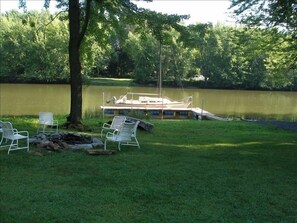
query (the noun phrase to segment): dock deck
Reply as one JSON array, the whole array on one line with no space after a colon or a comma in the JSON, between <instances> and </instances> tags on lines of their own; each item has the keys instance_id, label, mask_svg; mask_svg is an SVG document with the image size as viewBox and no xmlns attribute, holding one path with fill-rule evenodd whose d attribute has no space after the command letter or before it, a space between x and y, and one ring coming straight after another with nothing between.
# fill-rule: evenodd
<instances>
[{"instance_id":1,"label":"dock deck","mask_svg":"<svg viewBox=\"0 0 297 223\"><path fill-rule=\"evenodd\" d=\"M219 117L209 112L197 107L198 108L159 108L137 107L126 107L106 106L101 106L99 107L103 110L104 116L108 117L112 117L118 115L129 115L129 113L134 112L138 112L143 114L144 115L149 115L153 118L166 119L209 119L213 120L226 121L226 119L224 118Z\"/></svg>"}]
</instances>

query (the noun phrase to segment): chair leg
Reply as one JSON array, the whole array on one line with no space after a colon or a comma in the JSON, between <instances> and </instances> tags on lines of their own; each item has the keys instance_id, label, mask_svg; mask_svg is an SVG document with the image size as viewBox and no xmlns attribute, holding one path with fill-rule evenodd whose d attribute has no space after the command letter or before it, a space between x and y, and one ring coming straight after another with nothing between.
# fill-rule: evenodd
<instances>
[{"instance_id":1,"label":"chair leg","mask_svg":"<svg viewBox=\"0 0 297 223\"><path fill-rule=\"evenodd\" d=\"M106 141L105 139L104 146L104 150L106 150L107 139Z\"/></svg>"},{"instance_id":2,"label":"chair leg","mask_svg":"<svg viewBox=\"0 0 297 223\"><path fill-rule=\"evenodd\" d=\"M118 150L121 151L120 145L121 145L120 141L118 144Z\"/></svg>"},{"instance_id":3,"label":"chair leg","mask_svg":"<svg viewBox=\"0 0 297 223\"><path fill-rule=\"evenodd\" d=\"M140 145L136 137L133 137L134 141L134 143L132 140L133 145L137 146L140 150Z\"/></svg>"},{"instance_id":4,"label":"chair leg","mask_svg":"<svg viewBox=\"0 0 297 223\"><path fill-rule=\"evenodd\" d=\"M27 144L26 148L27 146L27 152L29 152L29 135L27 139L26 138Z\"/></svg>"},{"instance_id":5,"label":"chair leg","mask_svg":"<svg viewBox=\"0 0 297 223\"><path fill-rule=\"evenodd\" d=\"M11 140L11 144L9 145L8 154L9 155L12 147L16 145L12 143L15 141L13 140Z\"/></svg>"},{"instance_id":6,"label":"chair leg","mask_svg":"<svg viewBox=\"0 0 297 223\"><path fill-rule=\"evenodd\" d=\"M12 150L27 149L27 153L28 152L30 148L29 147L29 135L28 138L23 138L26 139L26 146L24 147L19 147L19 141L20 140L16 139L11 140L11 142L8 149L8 156ZM16 148L13 148L14 147Z\"/></svg>"},{"instance_id":7,"label":"chair leg","mask_svg":"<svg viewBox=\"0 0 297 223\"><path fill-rule=\"evenodd\" d=\"M138 148L140 149L140 145L137 139L135 138L136 143Z\"/></svg>"},{"instance_id":8,"label":"chair leg","mask_svg":"<svg viewBox=\"0 0 297 223\"><path fill-rule=\"evenodd\" d=\"M45 131L44 125L39 124L38 127L37 133L43 132L42 133Z\"/></svg>"}]
</instances>

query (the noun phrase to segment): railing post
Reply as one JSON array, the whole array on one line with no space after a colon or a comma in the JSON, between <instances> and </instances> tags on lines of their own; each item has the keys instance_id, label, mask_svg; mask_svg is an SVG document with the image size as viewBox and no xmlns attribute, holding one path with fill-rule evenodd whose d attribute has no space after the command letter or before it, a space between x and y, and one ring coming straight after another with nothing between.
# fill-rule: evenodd
<instances>
[{"instance_id":1,"label":"railing post","mask_svg":"<svg viewBox=\"0 0 297 223\"><path fill-rule=\"evenodd\" d=\"M201 115L201 121L203 118L203 111L204 103L204 99L202 97L201 108L201 112L200 117Z\"/></svg>"},{"instance_id":2,"label":"railing post","mask_svg":"<svg viewBox=\"0 0 297 223\"><path fill-rule=\"evenodd\" d=\"M103 97L102 101L103 99L102 104L103 105L102 108L103 108L102 111L102 118L104 121L104 115L105 111L104 106L105 108L104 103L104 101L105 95L103 91L102 96L103 94L102 99Z\"/></svg>"}]
</instances>

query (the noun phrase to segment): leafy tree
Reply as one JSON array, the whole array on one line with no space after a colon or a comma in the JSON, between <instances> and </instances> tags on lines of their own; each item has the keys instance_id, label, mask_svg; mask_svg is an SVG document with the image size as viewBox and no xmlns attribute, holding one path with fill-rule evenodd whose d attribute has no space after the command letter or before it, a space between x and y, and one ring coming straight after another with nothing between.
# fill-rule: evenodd
<instances>
[{"instance_id":1,"label":"leafy tree","mask_svg":"<svg viewBox=\"0 0 297 223\"><path fill-rule=\"evenodd\" d=\"M193 53L192 54L194 58L192 66L192 77L203 77L204 81L204 87L211 87L230 86L228 78L230 65L230 55L228 41L228 35L226 35L228 32L218 28L213 27L211 24L196 24L188 27L188 33L186 36L182 37L186 43L186 46L192 48Z\"/></svg>"},{"instance_id":2,"label":"leafy tree","mask_svg":"<svg viewBox=\"0 0 297 223\"><path fill-rule=\"evenodd\" d=\"M282 30L286 32L293 33L297 34L297 13L296 0L272 0L268 1L264 0L231 0L232 4L231 3L231 8L233 8L235 13L238 17L240 22L248 25L257 26L265 25L267 27L278 27L283 28Z\"/></svg>"},{"instance_id":3,"label":"leafy tree","mask_svg":"<svg viewBox=\"0 0 297 223\"><path fill-rule=\"evenodd\" d=\"M173 30L171 32L172 38L172 42L169 46L165 48L164 57L164 72L165 80L171 81L170 82L172 86L174 86L183 87L182 80L183 80L187 77L191 67L191 54L190 50L184 47L184 43L183 42L179 40L179 34L177 31Z\"/></svg>"},{"instance_id":4,"label":"leafy tree","mask_svg":"<svg viewBox=\"0 0 297 223\"><path fill-rule=\"evenodd\" d=\"M137 83L144 84L150 84L155 83L156 77L157 79L158 67L159 58L158 51L158 43L156 39L149 33L138 34L136 33L130 33L127 42L126 47L126 51L131 55L134 65L134 79Z\"/></svg>"},{"instance_id":5,"label":"leafy tree","mask_svg":"<svg viewBox=\"0 0 297 223\"><path fill-rule=\"evenodd\" d=\"M3 28L0 31L0 48L1 64L0 74L2 81L21 82L31 81L38 82L54 82L68 79L69 72L66 62L68 58L66 45L68 33L64 23L59 19L57 19L51 23L51 14L46 11L40 13L35 11L29 12L25 14L15 11L11 11L1 16L0 20ZM39 24L48 24L46 27Z\"/></svg>"},{"instance_id":6,"label":"leafy tree","mask_svg":"<svg viewBox=\"0 0 297 223\"><path fill-rule=\"evenodd\" d=\"M68 47L69 53L70 82L71 88L71 98L70 113L68 117L68 125L75 127L80 127L82 123L82 86L83 82L81 60L81 48L92 14L95 18L95 14L104 21L104 24L108 24L112 23L115 26L119 24L118 20L129 20L130 16L135 14L134 13L138 10L136 6L127 0L115 0L111 1L93 0L87 0L83 1L77 0L71 0L67 1L63 0L58 0L59 4L59 7L63 7L68 11L69 29L69 43ZM20 6L26 8L25 0L20 0ZM50 0L45 0L45 6L48 8Z\"/></svg>"},{"instance_id":7,"label":"leafy tree","mask_svg":"<svg viewBox=\"0 0 297 223\"><path fill-rule=\"evenodd\" d=\"M162 69L163 71L162 64L162 49L163 45L169 45L173 42L172 37L170 32L173 28L177 31L182 32L184 31L184 27L178 24L183 20L181 19L186 19L189 17L186 15L169 15L155 12L147 10L144 10L138 22L142 27L139 32L142 32L148 30L149 30L158 42L159 54L159 64L158 79L159 93L161 96L162 78Z\"/></svg>"},{"instance_id":8,"label":"leafy tree","mask_svg":"<svg viewBox=\"0 0 297 223\"><path fill-rule=\"evenodd\" d=\"M278 73L278 75L270 75L270 77L274 76L275 78L280 80L280 82L287 86L293 84L293 86L296 86L297 73L296 71L297 63L297 7L296 0L286 0L282 1L276 0L267 1L263 0L254 0L250 1L246 0L232 0L231 8L233 8L235 13L238 17L240 22L249 26L256 26L272 28L277 28L277 32L285 33L285 36L282 37L283 42L287 42L282 45L282 53L278 53L278 58L279 63L269 67L274 69L274 74ZM279 72L283 72L289 74L288 78L292 80L286 84L282 78L276 78L279 76Z\"/></svg>"},{"instance_id":9,"label":"leafy tree","mask_svg":"<svg viewBox=\"0 0 297 223\"><path fill-rule=\"evenodd\" d=\"M264 79L266 73L266 69L264 63L267 57L268 57L266 52L263 47L263 42L261 37L262 31L258 30L242 29L243 28L235 30L233 37L233 52L231 62L231 71L233 74L237 74L238 80L238 87L246 89L258 89L262 80Z\"/></svg>"},{"instance_id":10,"label":"leafy tree","mask_svg":"<svg viewBox=\"0 0 297 223\"><path fill-rule=\"evenodd\" d=\"M187 75L188 69L190 67L187 63L188 60L187 49L184 49L183 44L179 39L180 33L183 30L175 23L180 21L182 17L178 16L169 16L146 11L144 16L140 19L144 19L140 23L135 25L133 30L129 34L128 42L125 47L127 52L132 56L135 65L134 72L135 82L143 84L155 84L157 79L160 84L160 72L162 75L162 82L166 81L176 86L181 86L181 79ZM155 19L160 17L163 24L158 25L159 21ZM156 20L154 22L149 20Z\"/></svg>"}]
</instances>

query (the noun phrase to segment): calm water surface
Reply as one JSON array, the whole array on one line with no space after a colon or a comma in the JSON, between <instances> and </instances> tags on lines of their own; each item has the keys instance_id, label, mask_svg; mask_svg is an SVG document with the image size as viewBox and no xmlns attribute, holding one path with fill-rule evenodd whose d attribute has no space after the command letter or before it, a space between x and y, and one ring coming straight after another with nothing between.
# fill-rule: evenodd
<instances>
[{"instance_id":1,"label":"calm water surface","mask_svg":"<svg viewBox=\"0 0 297 223\"><path fill-rule=\"evenodd\" d=\"M178 100L191 95L193 96L193 103L192 107L201 107L210 112L225 117L240 117L258 119L271 119L278 120L297 121L297 92L282 92L260 91L217 90L195 89L181 89L165 88L162 95ZM70 109L70 85L9 84L0 84L0 116L7 115L36 115L41 111L51 111L55 114L68 114ZM119 97L127 92L157 93L155 88L141 87L125 87L85 86L83 89L83 111L98 111L105 101L113 96Z\"/></svg>"}]
</instances>

